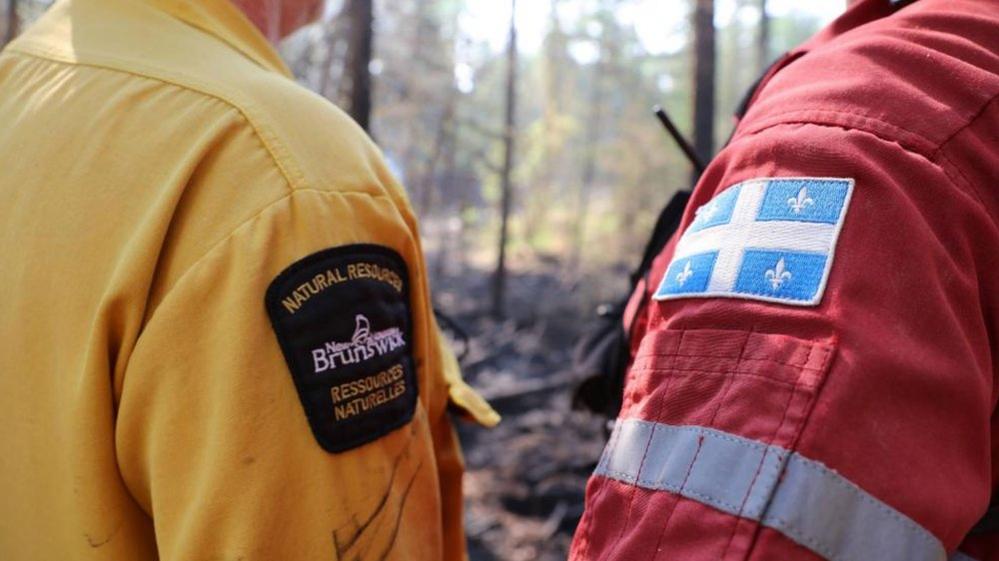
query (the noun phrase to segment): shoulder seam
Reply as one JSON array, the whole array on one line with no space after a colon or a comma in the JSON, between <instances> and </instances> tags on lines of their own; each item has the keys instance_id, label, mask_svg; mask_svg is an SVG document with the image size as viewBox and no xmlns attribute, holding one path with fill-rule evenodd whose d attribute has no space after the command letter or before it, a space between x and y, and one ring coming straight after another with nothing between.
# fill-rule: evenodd
<instances>
[{"instance_id":1,"label":"shoulder seam","mask_svg":"<svg viewBox=\"0 0 999 561\"><path fill-rule=\"evenodd\" d=\"M389 195L381 193L369 193L358 191L327 191L309 188L304 188L298 190L290 191L278 198L260 207L256 212L234 227L230 231L215 242L202 254L191 262L177 277L175 281L168 287L154 308L149 308L149 295L146 296L144 315L138 332L135 336L136 340L140 338L160 307L166 302L178 287L203 264L213 257L237 235L246 229L262 215L282 203L290 199L297 194L310 193L317 193L321 195L345 197L354 195L376 199L384 198L392 200ZM114 374L113 387L121 388L128 368L129 356L118 374L117 368Z\"/></svg>"},{"instance_id":2,"label":"shoulder seam","mask_svg":"<svg viewBox=\"0 0 999 561\"><path fill-rule=\"evenodd\" d=\"M354 196L369 197L373 199L387 199L394 202L388 194L380 193L369 193L361 191L329 191L311 188L304 188L291 191L264 205L251 215L234 227L226 234L213 243L204 253L192 261L177 278L167 290L160 300L161 303L166 300L176 287L180 285L184 280L204 262L212 257L214 253L231 241L234 237L254 222L262 215L282 203L299 194L309 194L316 193L322 195L343 197ZM155 309L150 311L148 318L155 314Z\"/></svg>"},{"instance_id":3,"label":"shoulder seam","mask_svg":"<svg viewBox=\"0 0 999 561\"><path fill-rule=\"evenodd\" d=\"M193 84L185 83L162 76L149 74L136 69L123 68L112 64L114 60L110 59L108 63L64 59L54 52L37 52L25 50L19 44L6 50L6 52L20 55L51 63L72 66L88 67L120 74L125 74L179 88L188 92L217 100L239 113L264 147L274 164L282 174L289 192L308 188L301 172L297 173L297 178L293 178L293 173L276 153L276 148L263 132L259 124L250 114L245 103L240 103L221 93L211 91L207 88L200 88Z\"/></svg>"},{"instance_id":4,"label":"shoulder seam","mask_svg":"<svg viewBox=\"0 0 999 561\"><path fill-rule=\"evenodd\" d=\"M971 192L986 214L991 218L993 222L999 224L999 219L984 202L978 189L973 182L969 180L965 173L955 164L941 147L937 154L936 158L931 161L939 166L944 173L955 186L959 183L963 183L967 191Z\"/></svg>"},{"instance_id":5,"label":"shoulder seam","mask_svg":"<svg viewBox=\"0 0 999 561\"><path fill-rule=\"evenodd\" d=\"M939 153L957 136L962 132L977 122L985 113L989 106L999 98L999 92L998 92L984 102L980 108L978 108L972 117L965 123L952 132L948 137L939 143L934 153L934 157Z\"/></svg>"},{"instance_id":6,"label":"shoulder seam","mask_svg":"<svg viewBox=\"0 0 999 561\"><path fill-rule=\"evenodd\" d=\"M784 121L771 124L744 134L738 139L753 137L778 127L792 125L808 125L825 128L836 129L847 131L854 131L867 134L883 142L894 144L906 152L924 159L929 163L938 168L951 184L955 188L971 197L980 208L995 221L995 216L990 211L978 192L972 185L960 185L951 175L948 171L947 166L942 165L938 158L944 154L939 148L935 151L928 154L907 147L896 139L884 136L875 131L866 128L852 127L842 124L824 123L804 120L802 121Z\"/></svg>"},{"instance_id":7,"label":"shoulder seam","mask_svg":"<svg viewBox=\"0 0 999 561\"><path fill-rule=\"evenodd\" d=\"M789 124L806 124L866 132L882 140L898 144L908 151L928 158L931 153L937 148L937 144L918 133L892 123L862 113L838 110L806 108L772 114L759 124L743 133L748 136L762 132L777 126ZM841 122L843 118L858 119L882 126L908 138L889 138L872 126L863 126L858 123ZM818 116L829 116L823 120ZM917 143L923 145L917 147Z\"/></svg>"},{"instance_id":8,"label":"shoulder seam","mask_svg":"<svg viewBox=\"0 0 999 561\"><path fill-rule=\"evenodd\" d=\"M999 99L999 92L987 100L965 124L958 128L943 141L932 154L930 160L938 164L945 173L950 175L949 169L965 184L967 189L972 192L982 205L986 213L990 216L994 223L999 224L999 217L984 203L978 188L959 167L955 165L947 154L946 149L956 137L976 123L984 116L988 108ZM952 182L957 183L956 179L951 179Z\"/></svg>"}]
</instances>

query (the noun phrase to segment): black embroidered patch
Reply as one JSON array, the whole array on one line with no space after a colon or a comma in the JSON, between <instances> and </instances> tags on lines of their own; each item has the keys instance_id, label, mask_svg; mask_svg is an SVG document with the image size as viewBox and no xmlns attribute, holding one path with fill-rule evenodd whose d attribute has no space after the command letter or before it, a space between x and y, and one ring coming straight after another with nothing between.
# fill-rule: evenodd
<instances>
[{"instance_id":1,"label":"black embroidered patch","mask_svg":"<svg viewBox=\"0 0 999 561\"><path fill-rule=\"evenodd\" d=\"M317 252L293 264L273 281L266 294L266 307L314 435L321 446L329 452L342 452L372 441L408 423L414 414L417 395L415 368L411 351L412 337L407 266L396 252L385 247L372 245L351 245Z\"/></svg>"}]
</instances>

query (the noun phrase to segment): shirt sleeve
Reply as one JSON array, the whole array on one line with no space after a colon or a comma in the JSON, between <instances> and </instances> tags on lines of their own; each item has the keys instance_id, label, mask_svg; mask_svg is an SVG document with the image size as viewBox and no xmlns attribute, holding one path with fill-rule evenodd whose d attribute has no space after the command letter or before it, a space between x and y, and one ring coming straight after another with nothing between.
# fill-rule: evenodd
<instances>
[{"instance_id":1,"label":"shirt sleeve","mask_svg":"<svg viewBox=\"0 0 999 561\"><path fill-rule=\"evenodd\" d=\"M624 408L587 492L586 511L574 542L571 559L800 560L878 559L885 561L940 560L950 555L987 508L992 490L990 421L996 397L993 364L996 225L973 187L957 181L944 163L864 131L808 124L786 124L738 139L712 164L696 189L681 232L657 260L650 289L655 299L645 315L626 384Z\"/></svg>"},{"instance_id":2,"label":"shirt sleeve","mask_svg":"<svg viewBox=\"0 0 999 561\"><path fill-rule=\"evenodd\" d=\"M151 516L161 560L263 560L463 558L460 479L463 464L447 411L449 385L443 373L450 359L432 317L418 242L391 196L305 190L295 191L267 206L197 260L153 308L130 356L121 387L116 424L118 459L123 479L138 503Z\"/></svg>"}]
</instances>

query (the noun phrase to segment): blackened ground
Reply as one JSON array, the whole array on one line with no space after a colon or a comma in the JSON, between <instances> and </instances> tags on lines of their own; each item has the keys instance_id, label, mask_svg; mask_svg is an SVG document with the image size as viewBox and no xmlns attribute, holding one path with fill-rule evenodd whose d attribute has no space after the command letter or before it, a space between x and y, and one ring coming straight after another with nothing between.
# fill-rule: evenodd
<instances>
[{"instance_id":1,"label":"blackened ground","mask_svg":"<svg viewBox=\"0 0 999 561\"><path fill-rule=\"evenodd\" d=\"M574 530L582 514L585 483L595 466L605 441L605 419L571 408L571 391L578 382L570 368L572 347L600 300L620 295L619 279L612 287L565 283L554 263L533 265L530 273L515 273L510 276L507 319L499 321L489 317L489 274L469 269L460 275L435 281L434 292L437 305L469 333L470 341L463 363L465 378L489 400L504 418L499 426L489 431L466 423L458 425L467 463L465 483L467 529L471 561L565 560Z\"/></svg>"}]
</instances>

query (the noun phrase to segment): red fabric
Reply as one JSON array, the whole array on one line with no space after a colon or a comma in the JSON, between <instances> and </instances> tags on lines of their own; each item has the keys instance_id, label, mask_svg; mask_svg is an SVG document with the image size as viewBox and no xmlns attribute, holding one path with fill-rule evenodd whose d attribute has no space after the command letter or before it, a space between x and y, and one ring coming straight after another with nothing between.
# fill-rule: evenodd
<instances>
[{"instance_id":1,"label":"red fabric","mask_svg":"<svg viewBox=\"0 0 999 561\"><path fill-rule=\"evenodd\" d=\"M588 484L587 495L603 497L581 522L573 548L572 558L616 560L671 561L729 561L733 560L764 561L784 560L803 561L821 561L821 557L789 540L770 528L758 528L758 535L745 531L757 526L718 511L695 501L672 494L636 488L614 480L595 478ZM595 522L602 525L598 532L591 529ZM635 525L649 531L634 531Z\"/></svg>"},{"instance_id":2,"label":"red fabric","mask_svg":"<svg viewBox=\"0 0 999 561\"><path fill-rule=\"evenodd\" d=\"M700 329L691 331L669 330L654 331L645 337L630 371L622 418L638 418L667 424L704 426L788 448L795 443L797 432L823 379L833 353L832 341L811 343L780 335L722 330Z\"/></svg>"},{"instance_id":3,"label":"red fabric","mask_svg":"<svg viewBox=\"0 0 999 561\"><path fill-rule=\"evenodd\" d=\"M764 83L731 142L711 164L696 189L680 231L692 221L694 210L731 184L762 177L853 177L856 182L824 296L817 307L798 307L727 298L654 301L637 314L622 417L709 427L791 449L820 462L919 523L953 552L985 511L999 477L992 418L997 396L996 350L999 331L999 1L921 0L892 14L886 0L864 0L802 48L801 55ZM587 506L570 557L577 560L642 559L813 560L818 557L773 531L664 491L649 491L595 476L587 488ZM654 292L671 258L675 239L654 262L646 291ZM997 558L994 546L968 542L980 559Z\"/></svg>"}]
</instances>

